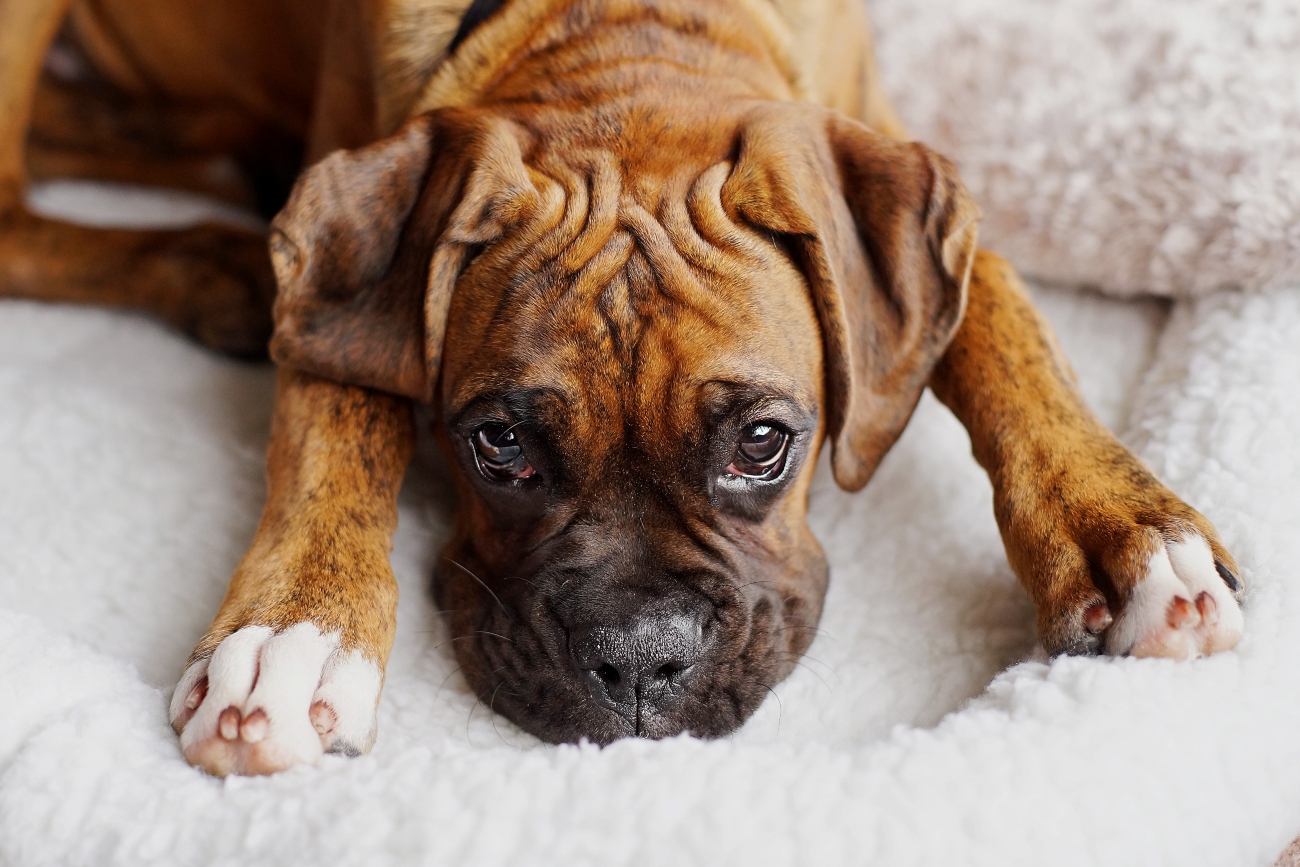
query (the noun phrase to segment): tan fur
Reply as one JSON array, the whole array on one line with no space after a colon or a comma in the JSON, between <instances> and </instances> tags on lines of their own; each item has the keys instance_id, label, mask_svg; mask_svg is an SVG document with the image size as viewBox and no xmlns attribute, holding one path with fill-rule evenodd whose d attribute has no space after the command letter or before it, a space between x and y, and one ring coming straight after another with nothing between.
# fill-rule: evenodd
<instances>
[{"instance_id":1,"label":"tan fur","mask_svg":"<svg viewBox=\"0 0 1300 867\"><path fill-rule=\"evenodd\" d=\"M269 500L257 535L195 660L240 626L313 622L382 665L393 640L395 590L387 562L398 486L411 448L410 407L394 393L434 403L444 421L487 390L523 382L569 392L569 426L591 461L626 448L623 431L639 430L637 448L669 466L698 424L691 391L717 379L778 384L820 411L814 438L832 440L837 481L860 488L902 429L927 382L968 428L976 457L989 473L1009 561L1035 601L1043 640L1052 652L1096 650L1083 616L1097 602L1119 611L1155 546L1195 527L1225 567L1236 569L1208 522L1165 489L1086 410L1061 352L1008 264L975 248L977 212L947 161L905 138L874 71L869 32L856 0L511 0L448 57L446 47L468 0L236 0L78 1L64 31L96 69L94 81L41 82L41 63L68 6L59 0L0 0L0 295L120 304L156 312L212 345L244 350L265 340L271 273L257 237L205 227L181 233L96 232L33 217L22 210L23 140L31 126L33 166L111 167L116 178L168 178L151 159L161 152L183 167L231 153L247 161L299 146L311 164L274 226L272 246L280 288L274 354L282 369L268 466ZM767 522L726 531L772 580L778 613L793 630L815 625L826 582L818 548L803 519L817 450ZM463 567L499 580L530 541L565 521L558 511L504 533L464 476L453 552L465 551ZM439 589L458 637L470 637L488 600L469 578L452 576ZM456 646L474 686L492 686L491 652L467 641ZM798 655L810 632L773 643ZM778 676L794 663L780 655L764 662ZM439 428L449 454L467 440ZM592 480L590 498L614 497ZM704 513L684 518L711 532Z\"/></svg>"},{"instance_id":2,"label":"tan fur","mask_svg":"<svg viewBox=\"0 0 1300 867\"><path fill-rule=\"evenodd\" d=\"M845 113L892 137L905 138L903 127L883 93L875 69L867 21L861 4L852 0L741 0L739 4L770 50L772 62L789 86L784 98L805 99ZM383 56L393 70L402 70L403 87L398 89L389 109L381 112L381 129L392 131L409 116L440 107L469 105L490 86L501 60L516 57L541 24L556 18L556 10L568 4L558 1L510 4L469 38L452 59L438 65L428 63L428 50L417 40L408 45L404 37L416 28L403 28L391 36ZM455 26L447 27L447 19L458 19L467 0L402 0L391 5L393 19L415 19L421 23L420 38L449 39ZM410 83L419 71L435 70L416 98ZM424 64L411 60L424 57Z\"/></svg>"},{"instance_id":3,"label":"tan fur","mask_svg":"<svg viewBox=\"0 0 1300 867\"><path fill-rule=\"evenodd\" d=\"M26 179L23 163L24 145L31 118L37 82L45 53L65 15L69 0L1 0L0 5L0 213L20 208Z\"/></svg>"},{"instance_id":4,"label":"tan fur","mask_svg":"<svg viewBox=\"0 0 1300 867\"><path fill-rule=\"evenodd\" d=\"M1144 576L1148 559L1161 541L1176 541L1188 527L1201 532L1217 559L1235 573L1239 570L1209 521L1176 497L1109 433L1083 403L1070 368L1049 326L1032 305L1025 288L1007 262L983 250L976 259L966 318L930 382L937 396L956 414L971 434L973 453L994 484L995 512L1012 567L1035 601L1040 638L1051 652L1086 652L1092 639L1083 627L1084 611L1099 602L1118 612L1133 586Z\"/></svg>"},{"instance_id":5,"label":"tan fur","mask_svg":"<svg viewBox=\"0 0 1300 867\"><path fill-rule=\"evenodd\" d=\"M190 657L190 662L210 655L222 638L245 625L264 625L279 629L304 621L314 623L323 633L338 633L343 650L359 649L382 669L392 647L398 591L387 560L397 522L396 498L414 443L410 405L401 399L283 369L279 373L267 464L268 498L254 541L234 574L212 627Z\"/></svg>"}]
</instances>

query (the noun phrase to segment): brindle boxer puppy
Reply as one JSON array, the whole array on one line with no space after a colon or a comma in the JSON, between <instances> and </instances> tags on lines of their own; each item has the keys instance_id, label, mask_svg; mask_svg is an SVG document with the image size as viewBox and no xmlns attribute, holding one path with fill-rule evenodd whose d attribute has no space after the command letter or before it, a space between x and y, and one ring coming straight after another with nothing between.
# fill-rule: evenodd
<instances>
[{"instance_id":1,"label":"brindle boxer puppy","mask_svg":"<svg viewBox=\"0 0 1300 867\"><path fill-rule=\"evenodd\" d=\"M369 750L384 664L392 644L396 590L387 561L399 485L412 448L411 400L432 404L461 499L456 528L435 587L467 679L494 707L548 741L725 734L741 724L808 646L827 586L826 562L805 521L808 487L824 439L839 484L860 489L901 432L927 383L963 422L995 489L995 511L1012 566L1031 594L1049 651L1190 657L1234 647L1241 630L1236 567L1208 522L1167 490L1097 422L1081 401L1068 365L1008 264L975 248L977 212L949 163L903 135L875 81L865 23L854 0L521 0L467 3L337 1L323 26L292 1L228 6L139 0L74 7L69 43L118 94L136 77L168 96L220 95L247 127L221 130L255 158L274 118L315 157L348 145L307 169L273 226L271 245L279 288L272 355L282 364L270 452L268 504L253 544L177 688L171 714L187 759L214 773L267 773L332 752ZM85 233L137 282L102 279L103 265L67 248L72 229L23 214L11 137L9 230L1 283L10 294L85 299L92 283L118 301L160 310L211 342L240 349L256 343L259 285L244 238L203 228L187 235ZM13 46L15 21L49 37L62 15L53 0L0 0L0 39ZM81 91L51 98L32 135L47 148L71 107L96 104ZM212 144L194 107L159 137ZM288 58L256 53L270 16ZM109 115L120 127L137 103L126 99ZM193 303L215 286L220 304Z\"/></svg>"}]
</instances>

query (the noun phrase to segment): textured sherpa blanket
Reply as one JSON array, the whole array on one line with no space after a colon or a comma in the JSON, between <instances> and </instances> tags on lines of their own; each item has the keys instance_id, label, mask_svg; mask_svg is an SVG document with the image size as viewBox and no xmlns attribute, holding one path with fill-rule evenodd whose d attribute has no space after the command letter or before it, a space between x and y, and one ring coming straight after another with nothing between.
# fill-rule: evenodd
<instances>
[{"instance_id":1,"label":"textured sherpa blanket","mask_svg":"<svg viewBox=\"0 0 1300 867\"><path fill-rule=\"evenodd\" d=\"M262 464L271 397L271 369L217 358L139 316L0 301L0 865L424 864L1195 865L1268 865L1300 828L1300 526L1300 284L1265 294L1218 291L1164 306L1039 289L1094 407L1173 487L1216 522L1248 580L1245 635L1237 650L1195 662L1088 658L1044 660L1034 646L1032 609L1006 565L991 513L990 493L959 424L929 397L865 493L849 497L820 472L810 514L834 570L825 619L806 660L736 736L719 741L620 742L608 748L540 745L478 701L458 675L426 586L451 511L438 458L426 445L406 480L393 564L402 589L398 637L379 714L380 738L368 757L332 758L270 778L214 780L186 766L166 721L166 697L252 534L263 494ZM198 218L203 211L185 199L59 184L35 192L45 210L116 222ZM883 58L896 69L907 52L888 43L890 19L921 33L901 0L876 3Z\"/></svg>"},{"instance_id":2,"label":"textured sherpa blanket","mask_svg":"<svg viewBox=\"0 0 1300 867\"><path fill-rule=\"evenodd\" d=\"M0 864L729 864L1266 865L1300 829L1300 631L1300 469L1296 439L1300 426L1300 289L1256 296L1221 293L1173 307L1046 291L1038 299L1058 326L1092 403L1174 487L1217 522L1248 578L1246 634L1238 650L1198 662L1080 658L1044 662L1034 649L1032 609L1006 565L991 514L989 489L954 418L929 397L864 494L842 494L822 469L813 494L812 520L834 570L822 631L804 662L736 736L720 741L620 742L609 748L541 746L474 698L458 674L426 586L450 511L437 458L427 447L407 478L393 563L402 588L398 638L380 710L380 740L368 757L334 758L270 778L215 780L186 766L166 721L166 698L189 649L202 634L256 521L273 374L269 367L223 360L132 314L4 302L0 310ZM178 205L62 184L37 192L47 210L155 218Z\"/></svg>"},{"instance_id":3,"label":"textured sherpa blanket","mask_svg":"<svg viewBox=\"0 0 1300 867\"><path fill-rule=\"evenodd\" d=\"M1110 293L1200 294L1224 287L1273 288L1300 283L1300 5L1291 0L872 0L886 87L913 133L955 160L986 216L981 237L1029 273L1058 281L1090 283Z\"/></svg>"}]
</instances>

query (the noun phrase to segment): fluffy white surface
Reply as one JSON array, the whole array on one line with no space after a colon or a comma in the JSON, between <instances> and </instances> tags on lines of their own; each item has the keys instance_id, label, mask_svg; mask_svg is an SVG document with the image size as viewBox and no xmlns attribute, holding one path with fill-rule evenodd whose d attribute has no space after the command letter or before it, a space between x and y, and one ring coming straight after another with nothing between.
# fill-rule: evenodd
<instances>
[{"instance_id":1,"label":"fluffy white surface","mask_svg":"<svg viewBox=\"0 0 1300 867\"><path fill-rule=\"evenodd\" d=\"M1300 281L1300 6L1287 0L870 0L886 87L913 133L954 159L986 214L981 238L1031 275L1071 283L1089 283L1111 293L1202 294L1222 287L1273 288Z\"/></svg>"},{"instance_id":2,"label":"fluffy white surface","mask_svg":"<svg viewBox=\"0 0 1300 867\"><path fill-rule=\"evenodd\" d=\"M406 481L393 564L402 586L398 638L381 706L375 751L359 759L332 758L270 778L215 780L186 766L166 721L167 696L252 534L263 493L261 474L273 372L218 358L141 318L114 312L0 302L0 858L12 865L357 864L723 864L1266 865L1300 829L1300 588L1300 464L1296 439L1300 426L1300 289L1259 296L1218 294L1165 311L1154 304L1044 291L1039 300L1058 325L1091 401L1181 493L1215 520L1239 558L1248 584L1245 637L1237 651L1193 663L1076 657L1045 664L1034 650L1032 609L1005 564L984 481L960 425L930 397L864 494L838 492L823 467L813 495L812 522L833 563L826 617L807 660L735 737L720 741L620 742L609 748L541 746L476 700L457 673L426 584L450 514L438 463L426 447ZM36 195L47 210L76 210L87 192L57 185ZM163 203L116 204L116 218L164 211Z\"/></svg>"}]
</instances>

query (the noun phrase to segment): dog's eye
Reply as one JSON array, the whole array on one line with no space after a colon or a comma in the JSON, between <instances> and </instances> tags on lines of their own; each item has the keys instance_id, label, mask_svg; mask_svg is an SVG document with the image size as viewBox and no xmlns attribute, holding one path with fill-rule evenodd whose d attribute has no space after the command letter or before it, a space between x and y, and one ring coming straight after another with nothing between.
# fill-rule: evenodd
<instances>
[{"instance_id":1,"label":"dog's eye","mask_svg":"<svg viewBox=\"0 0 1300 867\"><path fill-rule=\"evenodd\" d=\"M772 422L761 421L750 424L743 430L727 472L733 475L759 479L773 479L780 475L783 469L790 440L789 432Z\"/></svg>"},{"instance_id":2,"label":"dog's eye","mask_svg":"<svg viewBox=\"0 0 1300 867\"><path fill-rule=\"evenodd\" d=\"M479 468L484 475L494 480L509 480L530 478L536 472L527 459L512 427L494 423L490 423L478 428L470 438Z\"/></svg>"}]
</instances>

